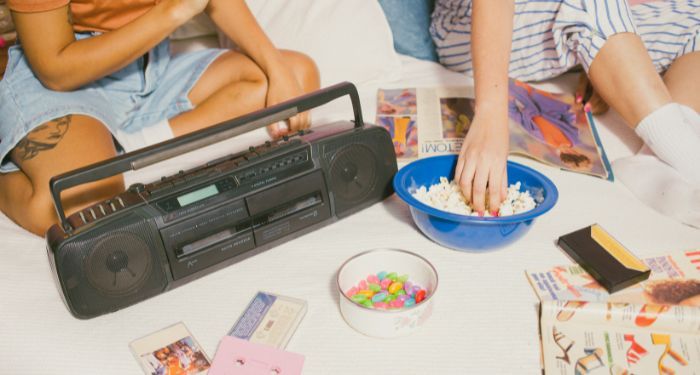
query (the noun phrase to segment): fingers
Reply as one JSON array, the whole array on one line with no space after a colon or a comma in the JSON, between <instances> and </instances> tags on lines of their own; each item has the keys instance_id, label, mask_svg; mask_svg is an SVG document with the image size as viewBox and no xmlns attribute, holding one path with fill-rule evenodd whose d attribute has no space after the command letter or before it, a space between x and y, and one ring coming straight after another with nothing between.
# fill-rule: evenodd
<instances>
[{"instance_id":1,"label":"fingers","mask_svg":"<svg viewBox=\"0 0 700 375\"><path fill-rule=\"evenodd\" d=\"M488 186L489 186L488 193L488 200L489 204L488 207L489 211L492 216L498 216L500 204L501 204L503 200L502 196L503 190L503 182L502 182L504 175L503 171L500 169L491 169L489 177Z\"/></svg>"},{"instance_id":2,"label":"fingers","mask_svg":"<svg viewBox=\"0 0 700 375\"><path fill-rule=\"evenodd\" d=\"M289 128L291 132L295 132L301 130L310 128L310 112L303 112L292 117L288 120Z\"/></svg>"},{"instance_id":3,"label":"fingers","mask_svg":"<svg viewBox=\"0 0 700 375\"><path fill-rule=\"evenodd\" d=\"M472 202L472 194L473 181L476 168L476 164L473 158L468 158L465 156L461 156L458 165L462 167L461 172L459 176L455 175L455 179L458 183L460 187L465 198L466 202Z\"/></svg>"},{"instance_id":4,"label":"fingers","mask_svg":"<svg viewBox=\"0 0 700 375\"><path fill-rule=\"evenodd\" d=\"M487 185L489 181L489 168L486 166L479 166L476 170L472 186L472 197L471 201L474 210L479 213L480 216L483 216L485 210L486 196Z\"/></svg>"},{"instance_id":5,"label":"fingers","mask_svg":"<svg viewBox=\"0 0 700 375\"><path fill-rule=\"evenodd\" d=\"M501 187L501 202L506 199L507 195L508 185L507 168L506 166L503 170L502 182Z\"/></svg>"},{"instance_id":6,"label":"fingers","mask_svg":"<svg viewBox=\"0 0 700 375\"><path fill-rule=\"evenodd\" d=\"M273 138L278 138L288 133L288 125L284 122L277 122L277 123L267 126L267 128L269 135Z\"/></svg>"},{"instance_id":7,"label":"fingers","mask_svg":"<svg viewBox=\"0 0 700 375\"><path fill-rule=\"evenodd\" d=\"M581 103L586 99L586 92L588 88L589 82L588 78L586 73L582 73L580 76L575 93L576 102Z\"/></svg>"}]
</instances>

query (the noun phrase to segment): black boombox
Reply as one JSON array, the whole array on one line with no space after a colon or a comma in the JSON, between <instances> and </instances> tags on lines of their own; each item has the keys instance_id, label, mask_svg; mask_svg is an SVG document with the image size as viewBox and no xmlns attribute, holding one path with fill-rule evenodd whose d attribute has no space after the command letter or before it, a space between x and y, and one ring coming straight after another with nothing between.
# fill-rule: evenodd
<instances>
[{"instance_id":1,"label":"black boombox","mask_svg":"<svg viewBox=\"0 0 700 375\"><path fill-rule=\"evenodd\" d=\"M358 93L351 83L342 83L314 93L202 130L55 177L51 181L51 191L60 222L47 231L47 250L54 274L64 301L73 316L84 319L115 311L164 292L337 220L384 199L392 193L391 181L397 169L396 157L389 133L383 128L363 123ZM338 122L303 131L208 163L149 184L134 184L121 194L66 217L60 199L61 190L144 167L169 158L291 117L346 95L350 96L354 111L354 122Z\"/></svg>"}]
</instances>

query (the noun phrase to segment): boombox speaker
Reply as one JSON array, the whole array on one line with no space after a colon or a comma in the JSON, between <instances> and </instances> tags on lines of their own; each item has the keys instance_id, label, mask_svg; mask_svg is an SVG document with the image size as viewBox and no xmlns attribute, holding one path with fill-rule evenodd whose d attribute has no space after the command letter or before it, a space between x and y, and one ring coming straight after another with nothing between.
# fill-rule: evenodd
<instances>
[{"instance_id":1,"label":"boombox speaker","mask_svg":"<svg viewBox=\"0 0 700 375\"><path fill-rule=\"evenodd\" d=\"M51 180L51 191L60 222L47 231L47 248L53 272L63 299L70 312L78 318L91 318L127 307L345 217L383 199L392 194L391 182L397 168L393 144L388 132L380 127L363 123L358 93L352 84L342 83L296 99L205 129L55 177ZM347 95L351 98L355 121L343 121L316 127L227 156L148 184L137 183L118 195L66 217L60 198L62 190L132 170L136 170L161 161L288 118Z\"/></svg>"}]
</instances>

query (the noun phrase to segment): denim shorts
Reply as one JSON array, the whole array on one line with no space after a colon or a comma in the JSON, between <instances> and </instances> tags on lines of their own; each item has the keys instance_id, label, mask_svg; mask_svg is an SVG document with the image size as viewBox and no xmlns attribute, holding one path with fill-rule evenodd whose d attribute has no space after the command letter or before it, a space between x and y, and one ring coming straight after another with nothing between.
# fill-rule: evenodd
<instances>
[{"instance_id":1,"label":"denim shorts","mask_svg":"<svg viewBox=\"0 0 700 375\"><path fill-rule=\"evenodd\" d=\"M171 56L169 43L166 39L142 57L118 71L73 91L67 92L57 92L45 88L30 68L20 44L10 48L7 68L4 78L0 83L0 174L18 170L17 166L11 161L8 154L30 131L48 121L68 115L85 115L96 119L106 126L117 141L126 134L133 133L192 109L193 105L188 98L189 93L209 65L226 50L220 49L208 49ZM80 33L75 35L78 40L92 37L98 33Z\"/></svg>"}]
</instances>

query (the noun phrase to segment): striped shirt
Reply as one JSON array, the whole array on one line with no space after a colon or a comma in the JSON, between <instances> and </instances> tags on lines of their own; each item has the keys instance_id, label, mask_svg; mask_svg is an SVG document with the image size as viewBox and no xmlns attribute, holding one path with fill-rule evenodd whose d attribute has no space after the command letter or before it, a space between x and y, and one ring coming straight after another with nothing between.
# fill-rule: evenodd
<instances>
[{"instance_id":1,"label":"striped shirt","mask_svg":"<svg viewBox=\"0 0 700 375\"><path fill-rule=\"evenodd\" d=\"M672 0L641 4L630 7L625 0L516 0L511 52L509 69L511 77L523 80L541 80L559 75L578 65L587 70L608 38L618 33L627 32L637 33L642 38L658 71L664 71L676 58L700 48L700 0ZM430 31L436 44L440 62L449 69L472 75L471 35L472 0L437 0Z\"/></svg>"}]
</instances>

